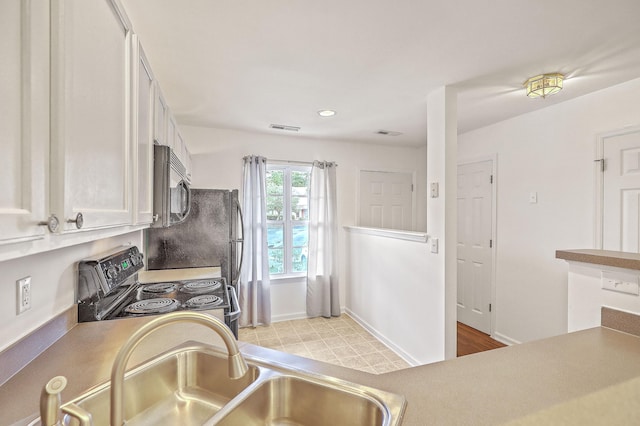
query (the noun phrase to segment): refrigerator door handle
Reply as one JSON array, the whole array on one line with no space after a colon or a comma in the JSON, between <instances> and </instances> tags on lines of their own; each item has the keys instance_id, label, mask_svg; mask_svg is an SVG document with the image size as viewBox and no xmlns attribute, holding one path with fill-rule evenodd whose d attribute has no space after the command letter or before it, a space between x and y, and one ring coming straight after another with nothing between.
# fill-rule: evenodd
<instances>
[{"instance_id":1,"label":"refrigerator door handle","mask_svg":"<svg viewBox=\"0 0 640 426\"><path fill-rule=\"evenodd\" d=\"M235 288L227 284L227 288L229 292L231 300L231 309L236 309L226 314L230 321L234 321L238 319L241 313L241 309L239 305L237 296Z\"/></svg>"},{"instance_id":2,"label":"refrigerator door handle","mask_svg":"<svg viewBox=\"0 0 640 426\"><path fill-rule=\"evenodd\" d=\"M243 262L244 248L244 223L242 209L240 204L237 198L235 198L236 207L240 220L240 225L239 229L242 230L242 234L241 238L235 240L235 244L240 243L241 245L240 256L240 260L237 266L237 269L235 275L235 281L238 282ZM236 248L237 251L237 245Z\"/></svg>"}]
</instances>

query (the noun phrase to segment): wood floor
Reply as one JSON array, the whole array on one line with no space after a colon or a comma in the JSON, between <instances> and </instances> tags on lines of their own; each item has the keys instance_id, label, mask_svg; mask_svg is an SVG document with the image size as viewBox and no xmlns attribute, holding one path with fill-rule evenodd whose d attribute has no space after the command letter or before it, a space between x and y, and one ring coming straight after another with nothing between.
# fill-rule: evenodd
<instances>
[{"instance_id":1,"label":"wood floor","mask_svg":"<svg viewBox=\"0 0 640 426\"><path fill-rule=\"evenodd\" d=\"M493 339L488 335L459 322L457 324L457 357L485 351L507 346Z\"/></svg>"}]
</instances>

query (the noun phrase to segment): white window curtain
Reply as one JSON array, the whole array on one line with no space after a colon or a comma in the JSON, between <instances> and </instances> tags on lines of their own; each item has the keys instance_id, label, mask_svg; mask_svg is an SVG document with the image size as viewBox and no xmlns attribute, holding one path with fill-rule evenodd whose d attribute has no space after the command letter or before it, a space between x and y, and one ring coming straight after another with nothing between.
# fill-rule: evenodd
<instances>
[{"instance_id":1,"label":"white window curtain","mask_svg":"<svg viewBox=\"0 0 640 426\"><path fill-rule=\"evenodd\" d=\"M243 203L244 219L243 236L244 240L243 249L243 255L244 259L240 275L239 287L239 301L242 312L239 321L240 327L263 325L269 325L271 321L270 285L267 244L266 199L266 158L258 156L248 156L244 159L243 174Z\"/></svg>"},{"instance_id":2,"label":"white window curtain","mask_svg":"<svg viewBox=\"0 0 640 426\"><path fill-rule=\"evenodd\" d=\"M328 317L340 315L339 287L337 266L338 252L338 247L336 191L336 163L314 161L311 173L309 203L309 226L307 284L307 316L312 317Z\"/></svg>"}]
</instances>

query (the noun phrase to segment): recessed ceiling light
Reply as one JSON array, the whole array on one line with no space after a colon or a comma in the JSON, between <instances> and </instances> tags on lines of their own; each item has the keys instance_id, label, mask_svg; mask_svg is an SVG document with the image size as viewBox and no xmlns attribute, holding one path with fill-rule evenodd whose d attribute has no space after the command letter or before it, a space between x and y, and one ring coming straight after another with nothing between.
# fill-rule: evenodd
<instances>
[{"instance_id":1,"label":"recessed ceiling light","mask_svg":"<svg viewBox=\"0 0 640 426\"><path fill-rule=\"evenodd\" d=\"M323 117L330 117L335 115L336 113L336 111L332 110L321 110L317 112L319 113L318 114Z\"/></svg>"}]
</instances>

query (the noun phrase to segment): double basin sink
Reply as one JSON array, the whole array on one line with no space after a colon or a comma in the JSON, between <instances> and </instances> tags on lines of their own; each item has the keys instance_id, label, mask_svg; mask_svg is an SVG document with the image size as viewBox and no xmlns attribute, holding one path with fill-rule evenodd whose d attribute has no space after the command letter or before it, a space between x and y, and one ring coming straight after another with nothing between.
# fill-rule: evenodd
<instances>
[{"instance_id":1,"label":"double basin sink","mask_svg":"<svg viewBox=\"0 0 640 426\"><path fill-rule=\"evenodd\" d=\"M59 424L59 413L65 413L61 423L71 426L135 425L235 425L347 425L388 426L400 424L406 403L404 397L332 377L294 369L271 360L243 357L231 332L220 320L204 313L186 311L167 314L157 317L133 333L121 348L114 362L110 381L96 387L62 405L60 392L67 386L65 377L52 378L44 388L41 397L41 423L45 425ZM132 352L143 339L151 333L170 324L178 322L191 323L206 326L221 336L227 349L226 353L215 347L199 343L188 343L160 355L125 373L125 368Z\"/></svg>"},{"instance_id":2,"label":"double basin sink","mask_svg":"<svg viewBox=\"0 0 640 426\"><path fill-rule=\"evenodd\" d=\"M406 403L404 397L332 377L293 369L262 359L245 357L249 369L242 377L235 379L229 378L227 354L212 346L189 343L152 359L124 374L122 412L127 426L142 425L309 425L400 425ZM110 391L111 381L92 389L69 402L90 415L92 426L110 425ZM62 423L69 425L79 424L75 418L66 415Z\"/></svg>"}]
</instances>

